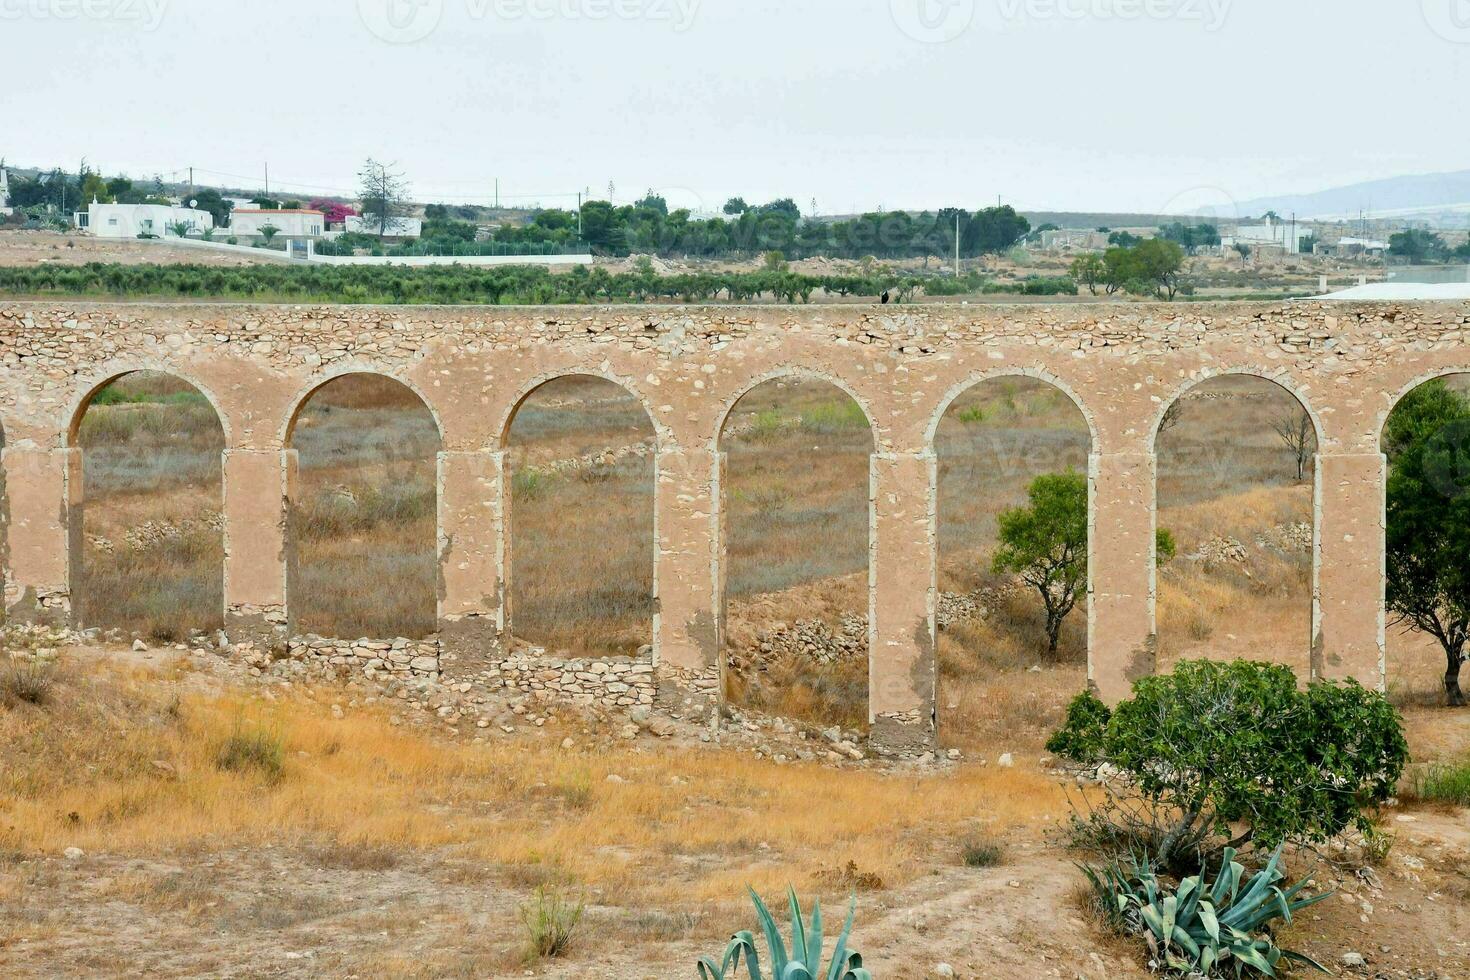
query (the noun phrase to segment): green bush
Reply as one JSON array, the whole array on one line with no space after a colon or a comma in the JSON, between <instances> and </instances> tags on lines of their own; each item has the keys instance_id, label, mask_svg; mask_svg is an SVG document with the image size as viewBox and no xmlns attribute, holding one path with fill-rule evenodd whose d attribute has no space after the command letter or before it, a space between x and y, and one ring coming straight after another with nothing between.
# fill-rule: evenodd
<instances>
[{"instance_id":1,"label":"green bush","mask_svg":"<svg viewBox=\"0 0 1470 980\"><path fill-rule=\"evenodd\" d=\"M1163 564L1173 559L1177 553L1177 546L1175 538L1169 529L1159 528L1156 532L1156 560L1158 564Z\"/></svg>"},{"instance_id":2,"label":"green bush","mask_svg":"<svg viewBox=\"0 0 1470 980\"><path fill-rule=\"evenodd\" d=\"M1110 712L1091 694L1078 695L1069 709L1065 725L1047 742L1052 750L1089 765L1107 763L1127 775L1125 792L1145 804L1145 825L1159 831L1145 842L1170 867L1220 847L1210 839L1230 837L1232 824L1246 828L1231 844L1271 847L1285 841L1321 843L1351 828L1370 835L1373 809L1391 796L1408 758L1399 714L1382 694L1365 689L1355 681L1313 683L1302 691L1288 667L1239 660L1228 663L1182 661L1171 674L1143 678L1134 683L1133 695ZM1115 831L1122 841L1139 827L1117 824L1118 812L1105 808L1092 814L1092 830Z\"/></svg>"},{"instance_id":3,"label":"green bush","mask_svg":"<svg viewBox=\"0 0 1470 980\"><path fill-rule=\"evenodd\" d=\"M1100 911L1117 932L1146 937L1152 957L1161 960L1169 973L1189 977L1243 976L1262 975L1274 977L1281 962L1305 964L1325 973L1327 969L1303 954L1277 947L1272 924L1277 919L1289 924L1295 912L1329 898L1330 892L1307 898L1296 898L1311 882L1307 877L1283 890L1278 884L1285 879L1279 868L1281 853L1279 846L1261 872L1247 876L1231 848L1225 850L1218 874L1211 878L1206 872L1183 878L1175 888L1159 880L1151 868L1133 861L1127 869L1117 862L1102 868L1082 867Z\"/></svg>"},{"instance_id":4,"label":"green bush","mask_svg":"<svg viewBox=\"0 0 1470 980\"><path fill-rule=\"evenodd\" d=\"M1047 751L1081 763L1093 763L1102 759L1105 748L1105 740L1111 712L1105 703L1090 689L1076 696L1069 705L1063 726L1051 735L1045 744Z\"/></svg>"}]
</instances>

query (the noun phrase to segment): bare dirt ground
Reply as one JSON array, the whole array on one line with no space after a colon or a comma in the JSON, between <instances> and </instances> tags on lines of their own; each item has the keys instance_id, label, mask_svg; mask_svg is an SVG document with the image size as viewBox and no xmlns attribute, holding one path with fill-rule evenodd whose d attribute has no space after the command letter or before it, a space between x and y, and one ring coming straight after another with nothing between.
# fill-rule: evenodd
<instances>
[{"instance_id":1,"label":"bare dirt ground","mask_svg":"<svg viewBox=\"0 0 1470 980\"><path fill-rule=\"evenodd\" d=\"M195 264L213 266L237 266L250 265L269 260L211 250L176 246L157 241L97 238L80 232L16 231L0 230L0 266L30 266L47 264L82 265L92 262L132 264Z\"/></svg>"}]
</instances>

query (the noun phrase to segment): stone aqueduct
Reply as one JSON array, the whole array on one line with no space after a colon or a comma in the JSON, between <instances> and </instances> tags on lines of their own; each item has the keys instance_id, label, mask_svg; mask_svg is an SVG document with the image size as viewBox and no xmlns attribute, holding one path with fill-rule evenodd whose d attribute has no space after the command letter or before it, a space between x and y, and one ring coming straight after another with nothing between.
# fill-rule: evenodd
<instances>
[{"instance_id":1,"label":"stone aqueduct","mask_svg":"<svg viewBox=\"0 0 1470 980\"><path fill-rule=\"evenodd\" d=\"M1194 384L1224 373L1250 373L1278 382L1308 409L1318 433L1311 657L1312 673L1382 685L1384 674L1382 424L1399 397L1425 379L1470 369L1470 306L1397 304L958 306L419 308L17 303L0 303L0 419L7 490L6 605L12 617L67 617L84 502L76 428L92 394L120 374L142 369L169 372L195 385L213 403L224 429L225 616L232 637L279 638L288 628L292 553L289 512L297 474L291 435L296 412L314 389L342 373L374 372L400 380L419 394L439 424L439 615L445 673L469 669L495 655L510 618L507 431L520 401L548 379L586 373L616 381L642 401L656 429L654 669L661 685L706 686L717 675L721 637L721 427L737 398L765 380L789 375L828 379L852 395L872 423L876 447L870 470L869 700L875 741L901 747L931 742L934 732L936 559L936 427L948 404L971 385L999 375L1028 375L1052 383L1073 398L1091 427L1090 486L1089 678L1111 699L1154 668L1155 432L1167 405Z\"/></svg>"}]
</instances>

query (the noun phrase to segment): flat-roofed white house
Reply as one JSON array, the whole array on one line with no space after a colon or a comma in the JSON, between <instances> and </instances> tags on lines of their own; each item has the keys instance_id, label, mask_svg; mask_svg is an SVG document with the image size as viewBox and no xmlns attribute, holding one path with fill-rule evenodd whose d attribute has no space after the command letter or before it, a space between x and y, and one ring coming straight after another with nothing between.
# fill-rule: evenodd
<instances>
[{"instance_id":1,"label":"flat-roofed white house","mask_svg":"<svg viewBox=\"0 0 1470 980\"><path fill-rule=\"evenodd\" d=\"M422 218L399 217L389 218L384 229L381 220L373 216L351 215L345 218L345 232L352 233L378 235L382 229L382 238L420 238L422 233Z\"/></svg>"},{"instance_id":2,"label":"flat-roofed white house","mask_svg":"<svg viewBox=\"0 0 1470 980\"><path fill-rule=\"evenodd\" d=\"M86 210L73 213L73 225L98 237L111 238L137 238L141 236L164 237L175 235L174 226L180 223L187 225L189 233L197 234L213 228L213 217L210 212L172 205L150 204L105 204L93 201Z\"/></svg>"},{"instance_id":3,"label":"flat-roofed white house","mask_svg":"<svg viewBox=\"0 0 1470 980\"><path fill-rule=\"evenodd\" d=\"M276 238L317 238L322 236L325 230L325 216L322 211L310 209L281 209L237 208L231 212L229 232L232 236L263 237L262 229L268 226L277 229Z\"/></svg>"}]
</instances>

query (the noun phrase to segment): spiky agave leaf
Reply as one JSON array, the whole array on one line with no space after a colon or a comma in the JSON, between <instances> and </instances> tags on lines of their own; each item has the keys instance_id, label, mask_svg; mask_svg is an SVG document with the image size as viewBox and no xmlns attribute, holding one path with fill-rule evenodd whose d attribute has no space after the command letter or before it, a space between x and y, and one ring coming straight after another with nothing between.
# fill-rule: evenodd
<instances>
[{"instance_id":1,"label":"spiky agave leaf","mask_svg":"<svg viewBox=\"0 0 1470 980\"><path fill-rule=\"evenodd\" d=\"M765 937L772 961L773 976L781 978L789 960L785 947L774 918L757 892L752 888L748 889L757 913L758 923Z\"/></svg>"},{"instance_id":2,"label":"spiky agave leaf","mask_svg":"<svg viewBox=\"0 0 1470 980\"><path fill-rule=\"evenodd\" d=\"M835 947L831 964L827 973L827 980L849 980L853 978L861 980L867 976L867 971L861 968L861 956L848 950L848 941L855 918L856 899L854 894L850 900L849 910Z\"/></svg>"}]
</instances>

